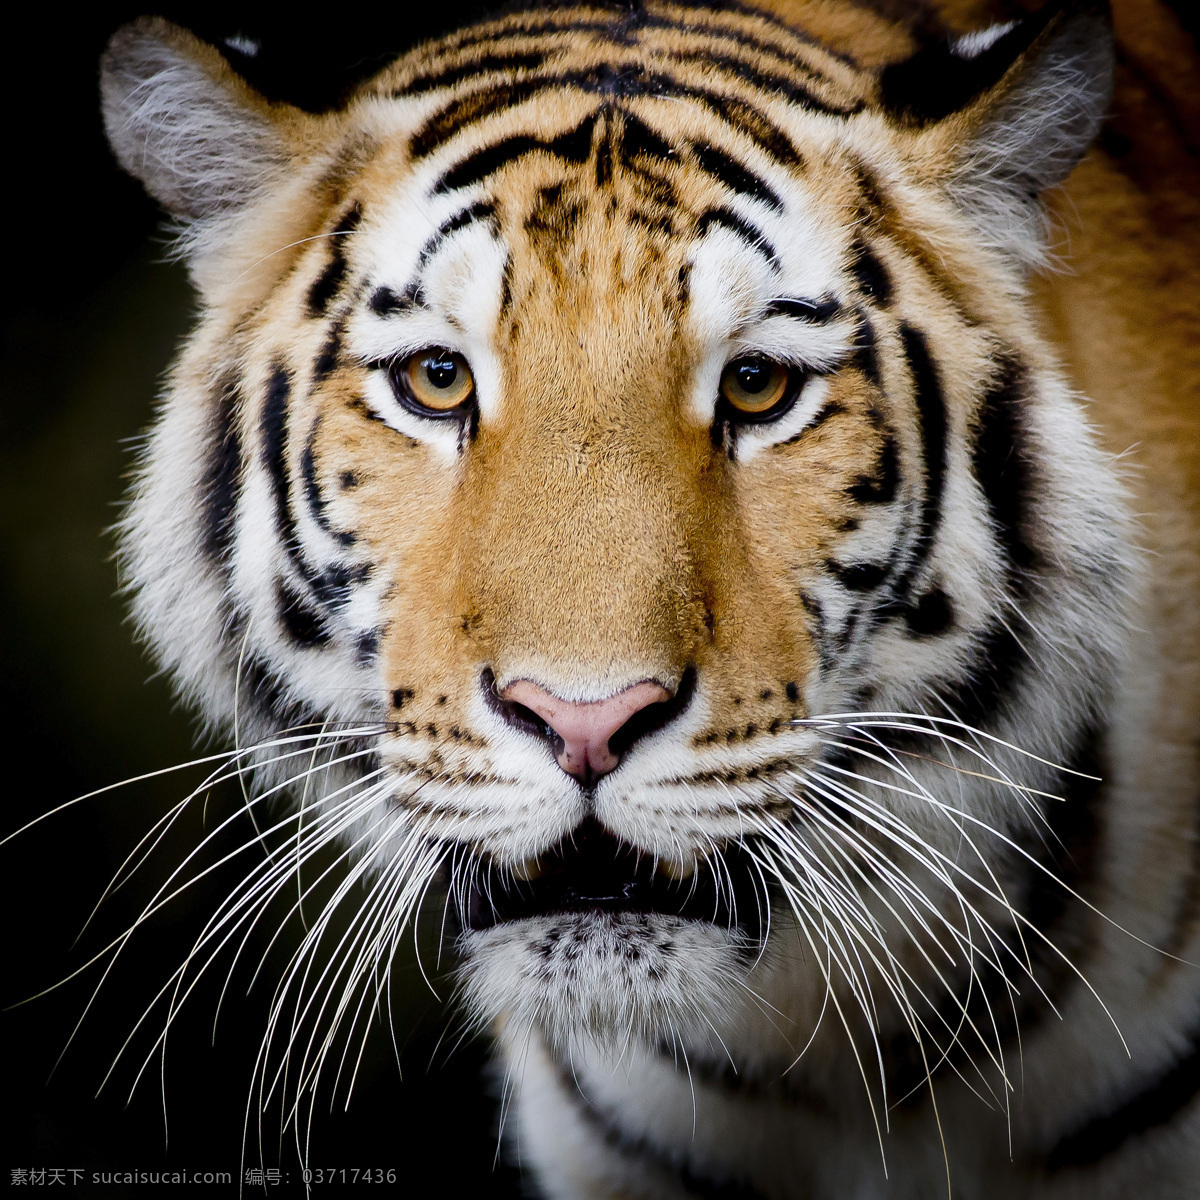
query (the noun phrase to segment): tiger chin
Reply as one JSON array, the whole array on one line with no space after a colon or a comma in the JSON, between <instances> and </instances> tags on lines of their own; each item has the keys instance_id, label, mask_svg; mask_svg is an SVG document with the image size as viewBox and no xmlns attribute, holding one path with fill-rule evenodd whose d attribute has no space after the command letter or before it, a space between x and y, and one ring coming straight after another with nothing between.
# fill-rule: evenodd
<instances>
[{"instance_id":1,"label":"tiger chin","mask_svg":"<svg viewBox=\"0 0 1200 1200\"><path fill-rule=\"evenodd\" d=\"M1200 1168L1197 1109L1185 1087L1200 996L1190 904L1187 714L1195 711L1191 627L1166 651L1196 584L1181 546L1145 556L1146 482L1115 465L1159 395L1143 376L1079 368L1085 316L1126 302L1113 278L1036 282L1050 256L1043 200L1087 154L1112 95L1112 37L1099 7L1072 2L954 39L930 40L849 4L704 8L646 3L520 8L404 54L332 112L313 115L257 96L216 49L158 18L130 24L112 38L100 74L106 130L118 159L170 212L201 303L142 453L121 531L121 560L139 630L208 726L237 734L228 769L259 778L248 808L293 796L266 854L189 953L180 977L335 848L346 878L304 936L272 1006L271 1030L294 1030L314 1008L336 1027L298 1049L292 1076L314 1085L342 1020L352 1033L429 895L443 896L465 1019L496 1035L513 1152L546 1196L928 1197L1184 1195ZM1130 228L1121 190L1089 158L1081 168L1090 218ZM1169 399L1144 436L1186 460L1194 420ZM334 916L348 928L331 968L314 968ZM1165 456L1154 467L1169 509L1179 465Z\"/></svg>"}]
</instances>

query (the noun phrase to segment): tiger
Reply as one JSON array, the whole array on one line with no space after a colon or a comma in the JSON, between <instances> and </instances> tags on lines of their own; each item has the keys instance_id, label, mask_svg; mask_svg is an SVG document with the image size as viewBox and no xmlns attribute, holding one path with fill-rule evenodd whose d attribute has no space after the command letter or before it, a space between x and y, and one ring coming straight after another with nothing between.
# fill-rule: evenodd
<instances>
[{"instance_id":1,"label":"tiger","mask_svg":"<svg viewBox=\"0 0 1200 1200\"><path fill-rule=\"evenodd\" d=\"M277 994L259 1068L275 1072L271 1038L292 1032L290 1074L306 1088L375 1009L401 939L440 902L465 1025L494 1039L505 1144L546 1197L1188 1197L1200 1178L1200 883L1197 771L1200 426L1194 231L1163 236L1164 211L1183 230L1198 204L1170 153L1149 162L1165 191L1140 188L1104 125L1114 86L1113 26L1103 4L1069 0L972 29L835 0L761 0L748 4L521 4L405 53L326 113L259 96L218 49L158 17L116 32L101 63L103 121L116 158L167 211L199 300L195 327L171 368L120 526L120 561L138 631L208 731L228 738L267 852L205 929L177 979L240 931L332 848L344 874L307 929ZM1117 8L1123 56L1138 61L1139 15L1176 20L1149 0Z\"/></svg>"}]
</instances>

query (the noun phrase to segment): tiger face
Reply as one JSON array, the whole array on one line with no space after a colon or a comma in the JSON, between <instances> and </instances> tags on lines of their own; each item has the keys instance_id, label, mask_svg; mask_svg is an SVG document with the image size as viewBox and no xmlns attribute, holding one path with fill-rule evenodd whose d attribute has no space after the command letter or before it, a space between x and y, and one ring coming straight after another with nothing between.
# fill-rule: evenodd
<instances>
[{"instance_id":1,"label":"tiger face","mask_svg":"<svg viewBox=\"0 0 1200 1200\"><path fill-rule=\"evenodd\" d=\"M356 877L373 881L362 936L397 937L440 869L459 929L464 991L475 1012L569 1043L575 1037L719 1039L764 1005L778 1013L781 1055L803 1043L830 988L867 1014L862 981L897 984L899 1030L913 1028L906 985L943 940L959 950L1018 926L1023 884L1014 848L1036 823L1046 761L1084 763L1120 640L1120 590L1128 569L1121 491L1026 310L1024 269L1038 254L1036 196L1087 147L1105 100L1107 51L1090 18L1045 20L946 51L971 86L923 108L912 66L868 69L761 15L652 4L634 14L587 8L519 13L406 55L335 113L314 117L260 100L212 50L160 21L129 26L111 44L104 79L108 130L120 157L178 216L204 309L173 376L124 521L124 559L140 627L208 720L257 738L265 788L288 780L285 744L327 754L306 836L344 843ZM972 979L970 950L932 985L954 991ZM1069 95L1053 88L1056 69L1092 80ZM1061 105L1055 133L1044 134L1046 97Z\"/></svg>"}]
</instances>

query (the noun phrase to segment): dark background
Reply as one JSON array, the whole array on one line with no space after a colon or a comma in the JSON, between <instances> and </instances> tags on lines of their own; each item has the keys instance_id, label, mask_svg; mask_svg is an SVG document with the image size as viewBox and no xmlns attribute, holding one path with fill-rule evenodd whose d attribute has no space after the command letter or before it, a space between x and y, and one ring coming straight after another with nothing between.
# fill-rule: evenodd
<instances>
[{"instance_id":1,"label":"dark background","mask_svg":"<svg viewBox=\"0 0 1200 1200\"><path fill-rule=\"evenodd\" d=\"M117 589L112 534L136 435L147 423L164 368L190 323L192 299L183 268L165 262L159 212L109 156L99 117L96 82L98 57L113 30L147 9L135 4L65 10L48 4L6 22L3 56L3 317L0 369L0 686L5 752L0 834L93 789L186 760L201 751L192 722L134 642ZM194 995L173 1029L166 1060L165 1111L157 1060L126 1105L135 1074L163 1020L135 1042L97 1099L95 1094L127 1034L239 873L234 869L208 878L135 936L52 1078L49 1074L100 976L95 968L50 994L0 1014L0 1084L9 1114L0 1125L0 1186L8 1187L12 1168L83 1168L89 1171L239 1170L247 1090L273 984L290 946L275 953L261 983L247 996L248 971L236 977L213 1042L212 1021L222 971ZM233 788L213 791L204 825L197 805L141 873L105 904L77 946L72 943L107 882L144 832L202 777L194 772L121 788L55 816L0 848L1 1004L12 1005L65 978L131 923L168 870L239 802ZM396 1169L408 1192L432 1192L414 1173L423 1164L440 1194L516 1195L516 1169L496 1166L495 1107L480 1083L486 1047L472 1041L450 1052L460 1030L421 979L411 952L398 966L393 991L403 1082L386 1037L370 1046L348 1111L317 1106L311 1166ZM347 88L407 46L475 17L480 5L452 2L372 10L336 4L319 24L256 5L162 5L156 10L214 42L237 33L262 42L257 57L230 56L261 91L315 110L335 103ZM245 1162L291 1173L271 1194L299 1194L297 1151L279 1136L275 1108L261 1159L252 1145ZM422 938L431 975L437 922L425 917ZM151 1194L137 1185L89 1189L106 1195ZM230 848L254 833L242 822L219 845ZM252 941L246 956L256 962L267 942Z\"/></svg>"}]
</instances>

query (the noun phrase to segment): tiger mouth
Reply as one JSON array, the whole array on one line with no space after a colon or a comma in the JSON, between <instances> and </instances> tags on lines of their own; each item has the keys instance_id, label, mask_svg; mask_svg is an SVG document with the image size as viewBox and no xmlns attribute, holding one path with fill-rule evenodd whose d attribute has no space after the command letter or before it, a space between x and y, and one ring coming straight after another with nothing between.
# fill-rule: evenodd
<instances>
[{"instance_id":1,"label":"tiger mouth","mask_svg":"<svg viewBox=\"0 0 1200 1200\"><path fill-rule=\"evenodd\" d=\"M680 878L651 854L617 838L589 818L553 849L539 858L537 878L521 879L512 872L494 868L477 873L462 904L461 919L465 930L476 932L523 920L574 913L658 914L708 924L738 932L752 943L760 943L766 923L769 903L761 873L755 868L752 854L741 845L723 848L719 861L702 861L688 877Z\"/></svg>"}]
</instances>

